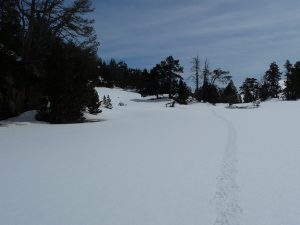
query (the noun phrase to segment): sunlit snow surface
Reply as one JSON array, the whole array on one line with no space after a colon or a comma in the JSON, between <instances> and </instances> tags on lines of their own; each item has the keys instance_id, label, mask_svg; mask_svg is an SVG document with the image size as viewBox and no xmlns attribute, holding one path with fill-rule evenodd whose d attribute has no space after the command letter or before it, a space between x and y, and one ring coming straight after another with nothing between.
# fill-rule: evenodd
<instances>
[{"instance_id":1,"label":"sunlit snow surface","mask_svg":"<svg viewBox=\"0 0 300 225\"><path fill-rule=\"evenodd\" d=\"M175 108L165 108L166 100L150 100L135 93L114 89L100 88L99 92L100 98L109 93L113 103L113 110L106 109L98 116L89 116L88 120L100 122L63 125L52 125L35 121L33 112L26 113L17 118L0 122L0 225L7 225L244 225L300 225L300 143L299 138L300 116L300 102L285 102L273 100L261 104L260 108L252 109L228 109L222 104L216 106L200 103L184 106L175 105ZM121 102L127 106L117 106Z\"/></svg>"}]
</instances>

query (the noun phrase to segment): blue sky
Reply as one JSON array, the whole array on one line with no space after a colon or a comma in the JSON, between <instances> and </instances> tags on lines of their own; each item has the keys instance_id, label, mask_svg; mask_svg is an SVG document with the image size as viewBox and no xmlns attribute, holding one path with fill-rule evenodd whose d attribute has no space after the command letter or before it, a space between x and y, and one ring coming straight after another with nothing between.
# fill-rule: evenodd
<instances>
[{"instance_id":1,"label":"blue sky","mask_svg":"<svg viewBox=\"0 0 300 225\"><path fill-rule=\"evenodd\" d=\"M99 54L103 59L115 58L119 60L124 60L130 67L139 68L151 68L166 57L172 55L179 60L184 67L184 77L190 76L190 62L192 57L199 55L203 62L207 58L212 69L219 67L230 71L238 86L246 76L262 77L271 62L276 61L281 67L287 58L294 62L300 60L300 0L294 0L200 0L163 0L101 0L94 1L95 11L92 16L97 20L95 25L100 43Z\"/></svg>"}]
</instances>

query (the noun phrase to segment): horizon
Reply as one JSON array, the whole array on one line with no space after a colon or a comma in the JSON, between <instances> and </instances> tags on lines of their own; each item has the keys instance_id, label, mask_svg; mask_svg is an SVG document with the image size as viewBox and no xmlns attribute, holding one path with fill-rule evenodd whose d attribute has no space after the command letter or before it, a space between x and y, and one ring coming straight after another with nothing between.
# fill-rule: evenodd
<instances>
[{"instance_id":1,"label":"horizon","mask_svg":"<svg viewBox=\"0 0 300 225\"><path fill-rule=\"evenodd\" d=\"M300 17L299 10L300 2L295 0L279 1L256 0L249 2L234 0L218 0L213 2L205 0L199 1L191 0L183 2L166 0L163 3L157 0L150 1L122 0L94 2L95 10L92 14L95 20L95 28L100 42L99 55L104 60L114 59L125 61L130 68L150 69L170 55L179 60L184 69L183 77L187 79L191 74L190 70L191 66L190 62L192 58L198 55L203 63L206 58L210 61L210 69L219 68L230 71L237 86L241 84L246 77L256 77L259 81L274 60L279 66L282 72L285 61L289 60L293 63L299 60L300 48L298 44L300 40Z\"/></svg>"}]
</instances>

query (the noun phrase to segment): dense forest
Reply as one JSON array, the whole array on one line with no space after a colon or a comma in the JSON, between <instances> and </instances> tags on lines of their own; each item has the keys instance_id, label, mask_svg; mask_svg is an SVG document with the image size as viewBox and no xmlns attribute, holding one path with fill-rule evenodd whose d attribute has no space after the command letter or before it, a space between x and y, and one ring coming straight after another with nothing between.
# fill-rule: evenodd
<instances>
[{"instance_id":1,"label":"dense forest","mask_svg":"<svg viewBox=\"0 0 300 225\"><path fill-rule=\"evenodd\" d=\"M181 104L187 104L189 97L201 102L233 104L280 97L289 100L295 100L300 98L300 61L293 64L289 61L286 62L284 75L279 69L278 65L273 61L260 82L255 78L246 78L239 90L236 87L229 72L219 68L211 69L208 60L201 64L198 56L193 58L191 62L192 78L195 82L194 92L185 82L182 76L184 69L180 64L179 60L169 56L156 65L150 70L129 68L125 62L112 59L108 61L102 60L97 54L99 45L94 28L94 21L88 18L88 14L93 11L92 2L88 0L77 0L70 4L64 0L0 0L0 119L5 119L29 110L38 110L37 119L55 123L79 122L84 120L83 113L88 112L94 114L100 113L100 102L95 87L117 87L135 90L143 96L155 96L159 98L166 94L171 99ZM285 86L284 90L279 84L281 80L285 80Z\"/></svg>"}]
</instances>

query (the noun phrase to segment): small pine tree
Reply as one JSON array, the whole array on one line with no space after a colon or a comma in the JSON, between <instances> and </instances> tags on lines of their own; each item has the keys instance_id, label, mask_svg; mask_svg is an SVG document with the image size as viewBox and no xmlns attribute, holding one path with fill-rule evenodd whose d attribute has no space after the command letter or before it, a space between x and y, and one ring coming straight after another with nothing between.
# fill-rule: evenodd
<instances>
[{"instance_id":1,"label":"small pine tree","mask_svg":"<svg viewBox=\"0 0 300 225\"><path fill-rule=\"evenodd\" d=\"M107 100L105 95L104 94L102 101L103 106L105 107L107 103Z\"/></svg>"},{"instance_id":2,"label":"small pine tree","mask_svg":"<svg viewBox=\"0 0 300 225\"><path fill-rule=\"evenodd\" d=\"M105 107L109 109L112 109L113 108L111 100L109 95L108 94L106 102L106 106Z\"/></svg>"}]
</instances>

